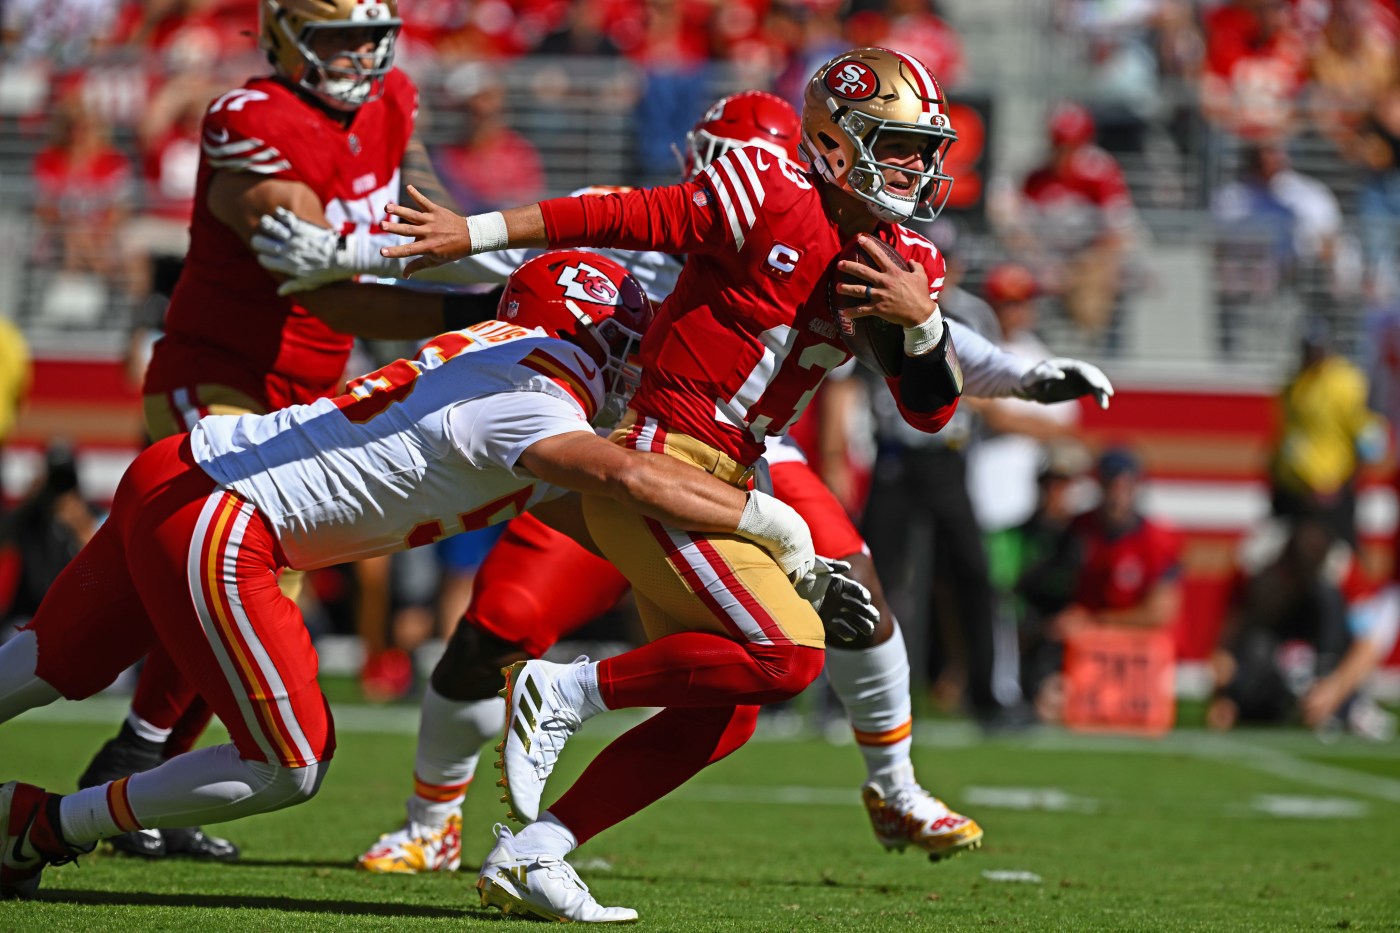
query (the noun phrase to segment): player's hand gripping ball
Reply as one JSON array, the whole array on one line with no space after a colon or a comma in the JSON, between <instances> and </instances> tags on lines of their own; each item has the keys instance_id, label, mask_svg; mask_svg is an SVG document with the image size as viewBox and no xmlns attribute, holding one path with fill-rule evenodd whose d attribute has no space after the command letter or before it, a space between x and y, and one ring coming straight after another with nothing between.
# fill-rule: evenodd
<instances>
[{"instance_id":1,"label":"player's hand gripping ball","mask_svg":"<svg viewBox=\"0 0 1400 933\"><path fill-rule=\"evenodd\" d=\"M873 314L849 319L844 312L849 309L863 307L868 303L866 297L841 295L834 286L844 284L866 287L869 283L851 274L837 270L832 274L829 301L831 313L845 343L857 360L882 376L893 377L900 373L905 358L903 328ZM889 245L871 236L854 238L844 246L838 259L852 262L878 269L878 265L866 250L880 250L900 269L909 269L909 263Z\"/></svg>"}]
</instances>

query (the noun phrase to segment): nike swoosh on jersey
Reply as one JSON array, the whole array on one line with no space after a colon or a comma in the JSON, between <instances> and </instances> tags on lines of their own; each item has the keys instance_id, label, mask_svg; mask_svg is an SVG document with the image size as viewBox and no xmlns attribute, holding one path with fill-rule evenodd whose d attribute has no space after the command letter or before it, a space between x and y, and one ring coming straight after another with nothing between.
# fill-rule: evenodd
<instances>
[{"instance_id":1,"label":"nike swoosh on jersey","mask_svg":"<svg viewBox=\"0 0 1400 933\"><path fill-rule=\"evenodd\" d=\"M582 374L586 379L591 380L597 375L597 369L590 369L584 364L580 362L580 369Z\"/></svg>"},{"instance_id":2,"label":"nike swoosh on jersey","mask_svg":"<svg viewBox=\"0 0 1400 933\"><path fill-rule=\"evenodd\" d=\"M229 133L227 129L216 130L206 130L206 135L213 141L220 144L226 142L229 138Z\"/></svg>"}]
</instances>

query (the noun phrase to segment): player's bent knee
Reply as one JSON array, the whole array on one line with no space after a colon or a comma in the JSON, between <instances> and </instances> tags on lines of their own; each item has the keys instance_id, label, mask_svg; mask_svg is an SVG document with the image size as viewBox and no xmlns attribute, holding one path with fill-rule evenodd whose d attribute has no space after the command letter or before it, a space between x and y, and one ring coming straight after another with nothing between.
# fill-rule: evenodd
<instances>
[{"instance_id":1,"label":"player's bent knee","mask_svg":"<svg viewBox=\"0 0 1400 933\"><path fill-rule=\"evenodd\" d=\"M255 792L259 802L265 804L263 812L299 805L312 799L319 791L329 767L329 761L317 761L303 767L293 768L259 762L247 762L249 768L258 776L260 785Z\"/></svg>"},{"instance_id":2,"label":"player's bent knee","mask_svg":"<svg viewBox=\"0 0 1400 933\"><path fill-rule=\"evenodd\" d=\"M456 702L467 702L493 698L504 685L501 669L517 661L532 657L522 646L508 642L471 624L471 619L464 619L456 628L431 676L432 687L439 695Z\"/></svg>"},{"instance_id":3,"label":"player's bent knee","mask_svg":"<svg viewBox=\"0 0 1400 933\"><path fill-rule=\"evenodd\" d=\"M788 645L753 646L750 651L760 663L768 681L766 702L778 702L796 697L812 683L822 671L826 653L820 648L789 644Z\"/></svg>"}]
</instances>

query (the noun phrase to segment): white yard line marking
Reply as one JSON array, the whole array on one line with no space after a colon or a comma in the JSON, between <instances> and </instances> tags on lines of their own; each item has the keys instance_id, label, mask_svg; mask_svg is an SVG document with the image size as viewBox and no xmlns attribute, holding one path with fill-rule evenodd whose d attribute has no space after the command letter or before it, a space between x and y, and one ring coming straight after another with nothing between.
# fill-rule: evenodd
<instances>
[{"instance_id":1,"label":"white yard line marking","mask_svg":"<svg viewBox=\"0 0 1400 933\"><path fill-rule=\"evenodd\" d=\"M1073 796L1058 788L991 787L969 786L962 790L959 800L969 806L1028 811L1094 813L1100 809L1100 802L1096 799Z\"/></svg>"},{"instance_id":2,"label":"white yard line marking","mask_svg":"<svg viewBox=\"0 0 1400 933\"><path fill-rule=\"evenodd\" d=\"M1365 817L1370 811L1370 807L1363 802L1347 798L1265 794L1256 796L1251 802L1251 809L1276 817L1299 819L1356 819Z\"/></svg>"}]
</instances>

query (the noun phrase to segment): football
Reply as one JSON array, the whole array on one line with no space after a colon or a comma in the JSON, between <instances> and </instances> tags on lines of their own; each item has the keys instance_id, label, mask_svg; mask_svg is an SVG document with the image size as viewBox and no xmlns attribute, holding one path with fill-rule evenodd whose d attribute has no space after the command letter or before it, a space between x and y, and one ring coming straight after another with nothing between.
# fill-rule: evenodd
<instances>
[{"instance_id":1,"label":"football","mask_svg":"<svg viewBox=\"0 0 1400 933\"><path fill-rule=\"evenodd\" d=\"M835 286L842 283L860 285L868 284L863 280L837 270L832 274L829 295L830 311L845 343L857 360L882 376L893 377L900 373L904 358L904 340L902 327L878 317L868 316L850 320L842 313L845 309L865 304L863 298L844 296L837 292ZM882 251L896 263L905 268L909 265L891 246L873 237L857 237L844 246L838 258L875 267L875 262L860 243L864 242L870 249Z\"/></svg>"}]
</instances>

